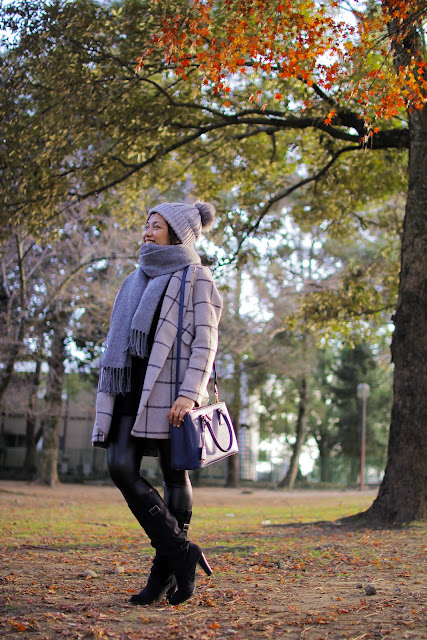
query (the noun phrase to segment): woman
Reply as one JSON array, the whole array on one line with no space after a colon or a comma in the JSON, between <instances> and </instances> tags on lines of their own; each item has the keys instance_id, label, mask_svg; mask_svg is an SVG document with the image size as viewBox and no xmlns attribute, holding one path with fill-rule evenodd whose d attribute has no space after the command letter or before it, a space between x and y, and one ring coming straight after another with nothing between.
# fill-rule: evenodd
<instances>
[{"instance_id":1,"label":"woman","mask_svg":"<svg viewBox=\"0 0 427 640\"><path fill-rule=\"evenodd\" d=\"M193 205L184 203L162 203L149 211L140 254L140 266L124 280L115 301L104 353L101 358L96 417L92 440L94 446L108 447L107 457L110 476L125 498L130 509L150 539L156 551L147 585L141 592L130 599L133 604L148 604L161 600L166 594L170 604L177 605L191 597L195 588L195 571L198 563L209 576L211 570L201 549L186 538L192 512L192 488L187 471L178 471L171 468L170 425L179 426L188 411L208 401L207 387L218 345L218 325L222 307L222 301L208 268L203 267L194 246L202 231L212 227L216 210L209 203L197 202ZM164 498L139 474L143 455L154 455L158 455L164 486ZM180 285L184 268L188 266L185 285L178 398L174 398Z\"/></svg>"}]
</instances>

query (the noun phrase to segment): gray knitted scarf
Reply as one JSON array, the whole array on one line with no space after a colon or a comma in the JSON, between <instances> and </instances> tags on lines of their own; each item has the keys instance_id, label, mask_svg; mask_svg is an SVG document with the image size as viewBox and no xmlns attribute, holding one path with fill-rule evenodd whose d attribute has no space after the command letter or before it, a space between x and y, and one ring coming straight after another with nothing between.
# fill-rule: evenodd
<instances>
[{"instance_id":1,"label":"gray knitted scarf","mask_svg":"<svg viewBox=\"0 0 427 640\"><path fill-rule=\"evenodd\" d=\"M139 267L125 279L116 297L113 308L110 326L105 345L105 350L100 361L100 374L98 390L113 395L129 392L131 388L131 356L135 355L141 358L149 357L147 340L156 310L174 272L184 269L189 264L200 264L200 258L192 245L168 245L164 246L148 244L141 247L140 254Z\"/></svg>"}]
</instances>

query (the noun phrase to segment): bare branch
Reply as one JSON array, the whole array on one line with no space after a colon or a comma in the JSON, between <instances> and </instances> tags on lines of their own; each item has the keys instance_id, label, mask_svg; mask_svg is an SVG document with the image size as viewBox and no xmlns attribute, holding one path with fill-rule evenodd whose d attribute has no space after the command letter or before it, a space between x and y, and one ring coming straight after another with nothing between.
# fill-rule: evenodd
<instances>
[{"instance_id":1,"label":"bare branch","mask_svg":"<svg viewBox=\"0 0 427 640\"><path fill-rule=\"evenodd\" d=\"M93 257L77 265L50 295L50 298L53 302L57 297L67 286L81 270L92 264L105 260L120 259L135 259L135 255L118 255L114 254L114 255L101 256ZM42 310L47 308L43 305L42 305L34 311L33 316L36 317Z\"/></svg>"}]
</instances>

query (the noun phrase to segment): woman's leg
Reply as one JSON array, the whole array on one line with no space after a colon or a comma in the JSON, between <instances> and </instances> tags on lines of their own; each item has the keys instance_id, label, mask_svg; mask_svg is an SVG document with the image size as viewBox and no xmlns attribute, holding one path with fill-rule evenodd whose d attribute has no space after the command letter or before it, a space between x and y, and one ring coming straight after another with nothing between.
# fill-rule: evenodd
<instances>
[{"instance_id":1,"label":"woman's leg","mask_svg":"<svg viewBox=\"0 0 427 640\"><path fill-rule=\"evenodd\" d=\"M162 518L155 518L157 509L161 509L160 498L157 492L140 474L141 461L144 454L144 443L142 439L133 437L130 433L136 418L129 416L116 416L113 423L110 442L107 453L108 469L112 480L122 493L130 509L147 534L156 548L156 556L146 585L140 593L131 596L130 601L134 604L146 605L163 599L166 593L175 591L176 585L176 580L161 552L157 552L158 547L162 548L160 543L153 543L153 525L155 529L154 537L161 537L163 525ZM176 526L171 526L182 535L179 525L175 519Z\"/></svg>"},{"instance_id":2,"label":"woman's leg","mask_svg":"<svg viewBox=\"0 0 427 640\"><path fill-rule=\"evenodd\" d=\"M131 431L135 418L131 416L116 416L107 453L107 459L109 472L113 481L122 493L130 509L146 532L155 548L159 546L165 546L165 540L168 536L172 536L172 546L181 547L185 546L185 539L175 517L168 510L162 498L155 488L140 475L140 466L144 451L144 440L131 436Z\"/></svg>"},{"instance_id":3,"label":"woman's leg","mask_svg":"<svg viewBox=\"0 0 427 640\"><path fill-rule=\"evenodd\" d=\"M176 517L178 524L184 535L187 535L192 513L192 487L187 471L177 471L172 469L170 461L170 440L159 440L157 444L160 466L164 480L164 501L170 512ZM140 592L131 597L131 603L136 604L147 604L161 600L166 594L169 598L176 590L176 580L168 565L164 563L162 557L156 552L146 586Z\"/></svg>"},{"instance_id":4,"label":"woman's leg","mask_svg":"<svg viewBox=\"0 0 427 640\"><path fill-rule=\"evenodd\" d=\"M171 440L158 440L159 462L164 482L164 498L169 510L176 518L184 536L187 534L192 514L192 508L193 500L192 487L188 472L184 470L173 470L171 463ZM190 542L191 548L189 554L182 565L176 564L173 570L177 580L177 589L172 595L168 596L169 603L173 605L180 604L189 598L194 593L195 585L195 568L198 563L209 576L212 572L201 549L196 545ZM188 557L194 552L193 560L193 565Z\"/></svg>"},{"instance_id":5,"label":"woman's leg","mask_svg":"<svg viewBox=\"0 0 427 640\"><path fill-rule=\"evenodd\" d=\"M188 541L175 516L169 511L159 493L145 480L139 475L139 467L143 453L143 445L130 435L133 419L124 415L117 419L108 450L108 466L111 477L124 496L130 509L150 539L152 545L156 550L156 557L163 567L174 574L179 588L170 598L170 603L175 605L183 602L193 595L195 585L195 571L198 563L209 576L211 570L201 549L196 545ZM139 600L139 595L135 596L135 604L150 604Z\"/></svg>"},{"instance_id":6,"label":"woman's leg","mask_svg":"<svg viewBox=\"0 0 427 640\"><path fill-rule=\"evenodd\" d=\"M133 416L114 416L111 431L110 442L107 451L107 463L110 476L114 483L121 491L127 502L134 498L134 493L138 491L138 484L141 479L140 472L140 468L143 455L143 440L131 436L131 432L135 419Z\"/></svg>"},{"instance_id":7,"label":"woman's leg","mask_svg":"<svg viewBox=\"0 0 427 640\"><path fill-rule=\"evenodd\" d=\"M180 528L187 534L192 514L193 496L191 481L187 470L173 470L171 464L171 451L170 440L158 440L159 463L163 477L164 499L168 508L174 515L178 521Z\"/></svg>"}]
</instances>

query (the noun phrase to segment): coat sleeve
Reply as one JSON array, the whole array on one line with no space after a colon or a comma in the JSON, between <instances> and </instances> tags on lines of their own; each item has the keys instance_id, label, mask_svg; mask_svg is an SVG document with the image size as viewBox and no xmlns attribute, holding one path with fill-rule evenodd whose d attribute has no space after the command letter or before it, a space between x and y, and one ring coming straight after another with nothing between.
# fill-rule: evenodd
<instances>
[{"instance_id":1,"label":"coat sleeve","mask_svg":"<svg viewBox=\"0 0 427 640\"><path fill-rule=\"evenodd\" d=\"M191 343L191 351L187 368L178 394L194 400L196 404L200 404L205 395L211 373L218 346L218 327L223 305L222 299L213 280L210 269L206 267L201 267L197 271L193 287L194 338Z\"/></svg>"},{"instance_id":2,"label":"coat sleeve","mask_svg":"<svg viewBox=\"0 0 427 640\"><path fill-rule=\"evenodd\" d=\"M110 429L111 425L115 400L115 396L102 392L98 392L96 399L96 412L95 421L92 434L92 446L105 447Z\"/></svg>"}]
</instances>

